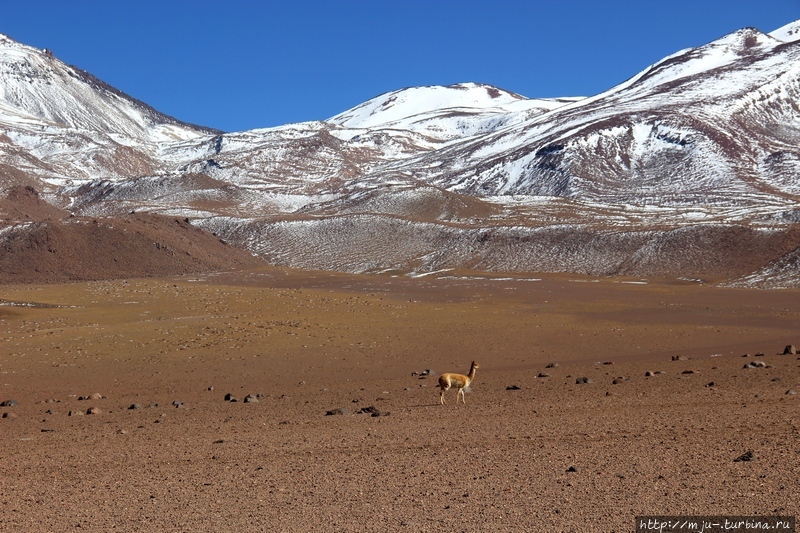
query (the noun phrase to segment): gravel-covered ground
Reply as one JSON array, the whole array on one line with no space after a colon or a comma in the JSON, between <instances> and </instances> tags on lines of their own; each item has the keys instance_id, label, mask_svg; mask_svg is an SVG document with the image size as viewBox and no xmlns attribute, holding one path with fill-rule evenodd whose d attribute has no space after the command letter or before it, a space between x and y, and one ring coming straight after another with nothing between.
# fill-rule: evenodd
<instances>
[{"instance_id":1,"label":"gravel-covered ground","mask_svg":"<svg viewBox=\"0 0 800 533\"><path fill-rule=\"evenodd\" d=\"M636 515L800 515L800 408L798 355L779 355L789 343L800 346L800 294L796 291L732 290L687 283L546 276L543 280L419 279L312 274L268 269L227 275L0 287L0 399L17 403L0 409L0 531L375 531L633 531ZM455 390L439 405L437 374L467 371L473 358L481 363L465 405L455 405Z\"/></svg>"}]
</instances>

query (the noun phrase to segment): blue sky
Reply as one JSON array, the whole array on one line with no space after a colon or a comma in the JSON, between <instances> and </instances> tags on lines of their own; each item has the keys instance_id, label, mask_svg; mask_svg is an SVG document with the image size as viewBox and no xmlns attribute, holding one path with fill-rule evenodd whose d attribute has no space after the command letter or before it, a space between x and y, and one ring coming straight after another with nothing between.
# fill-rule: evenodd
<instances>
[{"instance_id":1,"label":"blue sky","mask_svg":"<svg viewBox=\"0 0 800 533\"><path fill-rule=\"evenodd\" d=\"M330 1L82 0L0 0L0 32L22 43L52 50L60 60L88 71L121 90L178 119L231 132L327 118L382 93L409 86L442 85L470 81L494 85L530 97L587 96L606 90L669 54L706 43L748 25L768 32L800 18L800 0L567 0L551 1L482 0Z\"/></svg>"}]
</instances>

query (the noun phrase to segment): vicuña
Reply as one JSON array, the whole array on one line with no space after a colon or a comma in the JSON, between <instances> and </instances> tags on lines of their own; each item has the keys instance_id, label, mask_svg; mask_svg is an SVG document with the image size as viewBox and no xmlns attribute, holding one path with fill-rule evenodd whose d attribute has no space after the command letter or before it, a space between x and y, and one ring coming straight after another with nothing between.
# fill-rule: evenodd
<instances>
[{"instance_id":1,"label":"vicu\u00f1a","mask_svg":"<svg viewBox=\"0 0 800 533\"><path fill-rule=\"evenodd\" d=\"M446 373L441 375L439 379L439 385L441 389L440 398L440 403L445 405L444 393L452 387L456 387L458 390L456 400L456 404L458 404L458 398L461 397L463 403L465 404L464 392L469 390L470 385L475 376L476 369L480 367L476 361L472 361L470 369L467 375L452 373Z\"/></svg>"}]
</instances>

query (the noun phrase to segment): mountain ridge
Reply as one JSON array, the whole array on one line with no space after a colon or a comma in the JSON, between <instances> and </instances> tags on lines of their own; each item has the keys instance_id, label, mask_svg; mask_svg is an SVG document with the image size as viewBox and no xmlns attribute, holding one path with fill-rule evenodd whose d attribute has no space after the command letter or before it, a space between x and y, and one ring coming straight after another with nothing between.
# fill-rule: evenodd
<instances>
[{"instance_id":1,"label":"mountain ridge","mask_svg":"<svg viewBox=\"0 0 800 533\"><path fill-rule=\"evenodd\" d=\"M94 91L122 99L116 104L134 115L133 124L115 132L107 123L92 130L30 123L8 114L5 88L0 103L0 179L11 185L35 185L44 199L76 216L114 217L137 211L191 219L193 224L275 264L327 270L414 273L466 268L509 271L563 271L590 274L662 275L747 281L758 286L773 263L780 271L784 286L800 286L800 274L791 275L791 255L797 251L796 223L800 220L800 107L800 20L767 34L751 28L738 30L702 46L678 51L596 96L536 100L481 83L406 88L385 93L325 120L243 132L223 133L161 119L154 133L141 132L140 124L154 119L141 111L142 104L96 80ZM764 256L757 260L739 258L729 236L739 234L748 243L746 253ZM688 262L670 242L698 248ZM92 92L85 106L98 105ZM78 112L75 125L88 126ZM390 236L389 247L380 242L383 234Z\"/></svg>"}]
</instances>

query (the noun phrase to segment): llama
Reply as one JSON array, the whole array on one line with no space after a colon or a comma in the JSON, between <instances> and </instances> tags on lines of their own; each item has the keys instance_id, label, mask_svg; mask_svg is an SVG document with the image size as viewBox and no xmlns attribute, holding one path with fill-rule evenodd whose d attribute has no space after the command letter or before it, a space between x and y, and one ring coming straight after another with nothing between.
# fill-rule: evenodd
<instances>
[{"instance_id":1,"label":"llama","mask_svg":"<svg viewBox=\"0 0 800 533\"><path fill-rule=\"evenodd\" d=\"M452 373L446 373L441 375L439 379L439 385L441 389L440 396L440 403L445 405L444 393L452 387L456 387L458 390L456 400L456 404L458 404L458 398L461 397L463 403L465 404L464 392L469 390L470 385L475 376L476 369L479 368L479 363L472 361L470 369L467 375Z\"/></svg>"}]
</instances>

